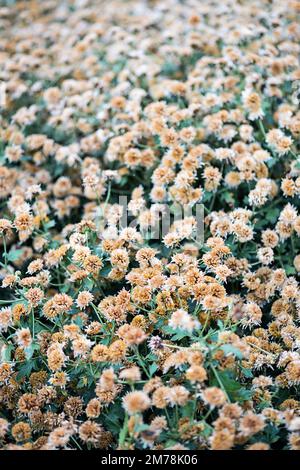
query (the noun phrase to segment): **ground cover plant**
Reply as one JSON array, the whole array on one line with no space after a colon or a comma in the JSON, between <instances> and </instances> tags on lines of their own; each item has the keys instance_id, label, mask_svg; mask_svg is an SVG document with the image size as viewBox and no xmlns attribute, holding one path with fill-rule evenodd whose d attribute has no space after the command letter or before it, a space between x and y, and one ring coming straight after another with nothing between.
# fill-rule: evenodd
<instances>
[{"instance_id":1,"label":"ground cover plant","mask_svg":"<svg viewBox=\"0 0 300 470\"><path fill-rule=\"evenodd\" d=\"M299 1L226 0L104 1L59 1L0 2L0 209L1 277L0 324L0 447L6 449L178 449L245 450L300 449L300 312L299 289L300 255L300 175L299 138L300 132ZM165 234L151 230L170 217L170 224Z\"/></svg>"}]
</instances>

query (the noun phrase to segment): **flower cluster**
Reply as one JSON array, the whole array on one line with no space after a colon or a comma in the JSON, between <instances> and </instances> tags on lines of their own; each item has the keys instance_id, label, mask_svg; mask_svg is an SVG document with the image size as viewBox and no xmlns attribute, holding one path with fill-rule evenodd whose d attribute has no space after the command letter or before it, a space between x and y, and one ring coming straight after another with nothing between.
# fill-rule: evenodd
<instances>
[{"instance_id":1,"label":"flower cluster","mask_svg":"<svg viewBox=\"0 0 300 470\"><path fill-rule=\"evenodd\" d=\"M300 449L300 254L300 161L299 148L300 126L299 0L258 1L168 0L39 1L9 2L0 8L0 262L1 292L0 311L0 447L7 449L181 449L244 450ZM152 230L166 220L166 208L172 209L168 232L154 238ZM203 244L197 236L199 204L203 209ZM178 220L178 209L189 207L189 214ZM128 199L127 208L120 201L121 197Z\"/></svg>"}]
</instances>

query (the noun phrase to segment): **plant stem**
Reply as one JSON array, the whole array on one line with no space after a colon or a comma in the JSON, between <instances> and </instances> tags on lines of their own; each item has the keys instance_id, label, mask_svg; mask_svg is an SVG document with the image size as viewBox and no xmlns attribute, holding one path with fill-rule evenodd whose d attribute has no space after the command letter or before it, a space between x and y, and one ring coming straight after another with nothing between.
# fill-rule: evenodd
<instances>
[{"instance_id":1,"label":"plant stem","mask_svg":"<svg viewBox=\"0 0 300 470\"><path fill-rule=\"evenodd\" d=\"M220 386L220 387L223 391L228 401L231 402L231 401L223 384L216 369L212 363L211 366L211 367L218 382Z\"/></svg>"},{"instance_id":2,"label":"plant stem","mask_svg":"<svg viewBox=\"0 0 300 470\"><path fill-rule=\"evenodd\" d=\"M126 438L128 431L128 415L129 414L125 413L125 417L123 427L121 431L120 430L119 439L119 447L122 447L126 439Z\"/></svg>"},{"instance_id":3,"label":"plant stem","mask_svg":"<svg viewBox=\"0 0 300 470\"><path fill-rule=\"evenodd\" d=\"M144 364L142 357L141 357L137 346L136 345L135 350L138 361L148 378L149 380L151 377L149 373Z\"/></svg>"},{"instance_id":4,"label":"plant stem","mask_svg":"<svg viewBox=\"0 0 300 470\"><path fill-rule=\"evenodd\" d=\"M4 250L3 257L5 262L4 267L5 265L5 269L7 269L7 248L6 243L5 236L2 237L3 241L3 252Z\"/></svg>"},{"instance_id":5,"label":"plant stem","mask_svg":"<svg viewBox=\"0 0 300 470\"><path fill-rule=\"evenodd\" d=\"M259 128L261 132L264 139L266 139L266 134L264 126L262 120L258 120L258 122Z\"/></svg>"}]
</instances>

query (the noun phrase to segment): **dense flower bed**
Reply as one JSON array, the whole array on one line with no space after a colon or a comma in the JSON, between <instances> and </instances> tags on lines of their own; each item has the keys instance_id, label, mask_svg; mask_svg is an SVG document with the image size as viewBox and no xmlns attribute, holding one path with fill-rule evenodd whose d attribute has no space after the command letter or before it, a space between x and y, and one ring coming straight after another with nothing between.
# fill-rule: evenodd
<instances>
[{"instance_id":1,"label":"dense flower bed","mask_svg":"<svg viewBox=\"0 0 300 470\"><path fill-rule=\"evenodd\" d=\"M299 1L172 0L158 1L48 1L2 2L0 9L0 203L1 276L0 325L0 446L7 449L93 449L300 449L300 303L299 299L300 245L300 160L298 156L300 128ZM171 214L170 228L159 236L148 231ZM191 210L180 219L176 218L182 208Z\"/></svg>"}]
</instances>

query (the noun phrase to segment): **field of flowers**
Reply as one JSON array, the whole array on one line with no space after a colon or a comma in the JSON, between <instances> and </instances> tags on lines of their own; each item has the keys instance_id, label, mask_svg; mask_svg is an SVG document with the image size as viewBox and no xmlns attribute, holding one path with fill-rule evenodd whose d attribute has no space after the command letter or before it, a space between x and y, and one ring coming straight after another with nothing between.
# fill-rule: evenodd
<instances>
[{"instance_id":1,"label":"field of flowers","mask_svg":"<svg viewBox=\"0 0 300 470\"><path fill-rule=\"evenodd\" d=\"M299 1L295 0L152 0L43 0L37 1L0 1L0 357L0 449L119 449L300 450L300 238L300 124Z\"/></svg>"}]
</instances>

